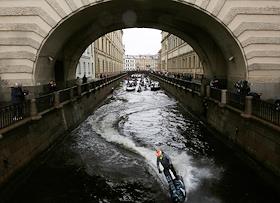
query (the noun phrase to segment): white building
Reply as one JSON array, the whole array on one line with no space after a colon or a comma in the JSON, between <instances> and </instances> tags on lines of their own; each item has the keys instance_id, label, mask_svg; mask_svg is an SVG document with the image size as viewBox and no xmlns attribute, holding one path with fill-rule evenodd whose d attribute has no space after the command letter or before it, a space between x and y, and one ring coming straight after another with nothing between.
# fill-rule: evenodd
<instances>
[{"instance_id":1,"label":"white building","mask_svg":"<svg viewBox=\"0 0 280 203\"><path fill-rule=\"evenodd\" d=\"M136 70L136 61L135 56L129 55L125 55L124 62L124 71L132 71Z\"/></svg>"},{"instance_id":2,"label":"white building","mask_svg":"<svg viewBox=\"0 0 280 203\"><path fill-rule=\"evenodd\" d=\"M95 66L94 47L94 43L92 43L85 51L81 57L77 66L76 73L76 77L82 78L84 75L89 79L94 79L95 77Z\"/></svg>"}]
</instances>

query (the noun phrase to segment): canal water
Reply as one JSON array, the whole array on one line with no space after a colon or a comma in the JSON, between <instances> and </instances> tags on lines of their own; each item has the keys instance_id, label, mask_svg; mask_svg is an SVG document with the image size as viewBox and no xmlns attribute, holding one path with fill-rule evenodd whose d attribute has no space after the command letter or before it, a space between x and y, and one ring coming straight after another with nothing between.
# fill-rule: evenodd
<instances>
[{"instance_id":1,"label":"canal water","mask_svg":"<svg viewBox=\"0 0 280 203\"><path fill-rule=\"evenodd\" d=\"M171 157L175 168L184 180L187 192L187 203L235 203L239 202L248 203L279 202L275 193L258 178L248 167L220 142L214 139L213 135L206 131L202 124L185 111L174 98L170 97L163 91L126 92L122 84L99 108L72 132L43 160L39 160L41 164L19 187L8 202L48 203L81 202L115 203L119 202L152 203L166 203L170 202L164 175L158 173L156 166L155 148L159 147Z\"/></svg>"}]
</instances>

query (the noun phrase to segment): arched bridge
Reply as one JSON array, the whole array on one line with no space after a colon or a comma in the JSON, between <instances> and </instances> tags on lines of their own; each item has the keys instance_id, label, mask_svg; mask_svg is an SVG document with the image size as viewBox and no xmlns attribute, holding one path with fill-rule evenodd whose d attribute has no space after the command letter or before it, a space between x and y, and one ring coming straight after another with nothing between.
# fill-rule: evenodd
<instances>
[{"instance_id":1,"label":"arched bridge","mask_svg":"<svg viewBox=\"0 0 280 203\"><path fill-rule=\"evenodd\" d=\"M280 0L274 0L176 0L12 0L1 0L0 9L0 78L7 81L10 85L17 81L25 85L33 86L45 84L57 74L62 74L62 80L70 80L75 78L75 71L79 58L86 47L97 38L109 32L120 29L132 27L147 27L161 29L173 33L186 41L193 47L200 57L204 66L206 77L217 77L227 79L229 87L238 79L246 79L250 81L252 90L263 93L264 98L272 98L280 94Z\"/></svg>"}]
</instances>

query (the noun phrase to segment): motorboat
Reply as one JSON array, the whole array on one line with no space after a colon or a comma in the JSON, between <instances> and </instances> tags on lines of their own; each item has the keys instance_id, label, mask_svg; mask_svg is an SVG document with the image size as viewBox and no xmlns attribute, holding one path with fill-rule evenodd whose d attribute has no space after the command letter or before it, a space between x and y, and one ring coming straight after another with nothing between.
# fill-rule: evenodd
<instances>
[{"instance_id":1,"label":"motorboat","mask_svg":"<svg viewBox=\"0 0 280 203\"><path fill-rule=\"evenodd\" d=\"M127 91L135 91L136 87L133 83L127 83L126 90Z\"/></svg>"},{"instance_id":2,"label":"motorboat","mask_svg":"<svg viewBox=\"0 0 280 203\"><path fill-rule=\"evenodd\" d=\"M175 178L172 172L170 171L170 173L165 175L169 186L169 191L171 199L173 203L181 203L185 202L186 196L186 191L183 179L181 176L177 176L179 177ZM171 174L172 173L172 176Z\"/></svg>"},{"instance_id":3,"label":"motorboat","mask_svg":"<svg viewBox=\"0 0 280 203\"><path fill-rule=\"evenodd\" d=\"M150 87L151 89L151 91L156 91L160 89L160 87L159 82L152 82Z\"/></svg>"}]
</instances>

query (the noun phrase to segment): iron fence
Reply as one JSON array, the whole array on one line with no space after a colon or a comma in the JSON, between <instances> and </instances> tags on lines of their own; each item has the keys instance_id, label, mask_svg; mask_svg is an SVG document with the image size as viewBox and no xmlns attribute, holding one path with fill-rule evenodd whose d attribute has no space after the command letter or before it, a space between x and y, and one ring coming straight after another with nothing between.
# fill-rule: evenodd
<instances>
[{"instance_id":1,"label":"iron fence","mask_svg":"<svg viewBox=\"0 0 280 203\"><path fill-rule=\"evenodd\" d=\"M245 96L239 94L234 92L229 92L228 90L227 95L227 102L229 105L234 107L238 109L243 111L245 108Z\"/></svg>"},{"instance_id":2,"label":"iron fence","mask_svg":"<svg viewBox=\"0 0 280 203\"><path fill-rule=\"evenodd\" d=\"M9 105L2 107L0 107L0 129L1 129L10 125L16 122L25 118L30 117L30 101L28 100L21 104L13 105ZM39 113L51 108L54 107L55 97L55 93L51 93L36 98L36 104L37 110ZM103 78L97 81L92 82L90 83L82 84L81 87L82 92L85 92L89 90L89 88L94 88L109 81L111 81L126 74L127 73L124 73L116 75L107 78ZM59 93L59 102L63 102L68 100L71 99L71 90L73 93L73 97L79 96L78 95L78 88L79 87L75 86L70 88L61 90L57 93Z\"/></svg>"},{"instance_id":3,"label":"iron fence","mask_svg":"<svg viewBox=\"0 0 280 203\"><path fill-rule=\"evenodd\" d=\"M78 96L78 88L79 87L75 86L73 88L73 97L74 97Z\"/></svg>"},{"instance_id":4,"label":"iron fence","mask_svg":"<svg viewBox=\"0 0 280 203\"><path fill-rule=\"evenodd\" d=\"M221 89L215 88L211 88L210 91L210 97L218 101L221 101Z\"/></svg>"},{"instance_id":5,"label":"iron fence","mask_svg":"<svg viewBox=\"0 0 280 203\"><path fill-rule=\"evenodd\" d=\"M71 99L71 89L73 88L70 88L66 89L59 91L59 100L60 104L62 102L64 102Z\"/></svg>"},{"instance_id":6,"label":"iron fence","mask_svg":"<svg viewBox=\"0 0 280 203\"><path fill-rule=\"evenodd\" d=\"M37 98L36 97L36 102L37 110L38 112L42 112L48 109L49 109L54 106L54 103L55 97L54 93L49 93L51 94L44 95Z\"/></svg>"},{"instance_id":7,"label":"iron fence","mask_svg":"<svg viewBox=\"0 0 280 203\"><path fill-rule=\"evenodd\" d=\"M252 110L252 114L263 119L278 125L280 125L280 111L275 104L269 103L265 101L263 101L259 99L253 99L253 101L252 106L253 106Z\"/></svg>"},{"instance_id":8,"label":"iron fence","mask_svg":"<svg viewBox=\"0 0 280 203\"><path fill-rule=\"evenodd\" d=\"M199 92L200 94L201 90L201 84L192 82L191 85L191 89L195 92Z\"/></svg>"},{"instance_id":9,"label":"iron fence","mask_svg":"<svg viewBox=\"0 0 280 203\"><path fill-rule=\"evenodd\" d=\"M17 122L17 121L21 120L30 116L30 101L25 101L24 103L20 104L14 104L2 107L1 106L0 115L0 129L8 126L12 124Z\"/></svg>"}]
</instances>

